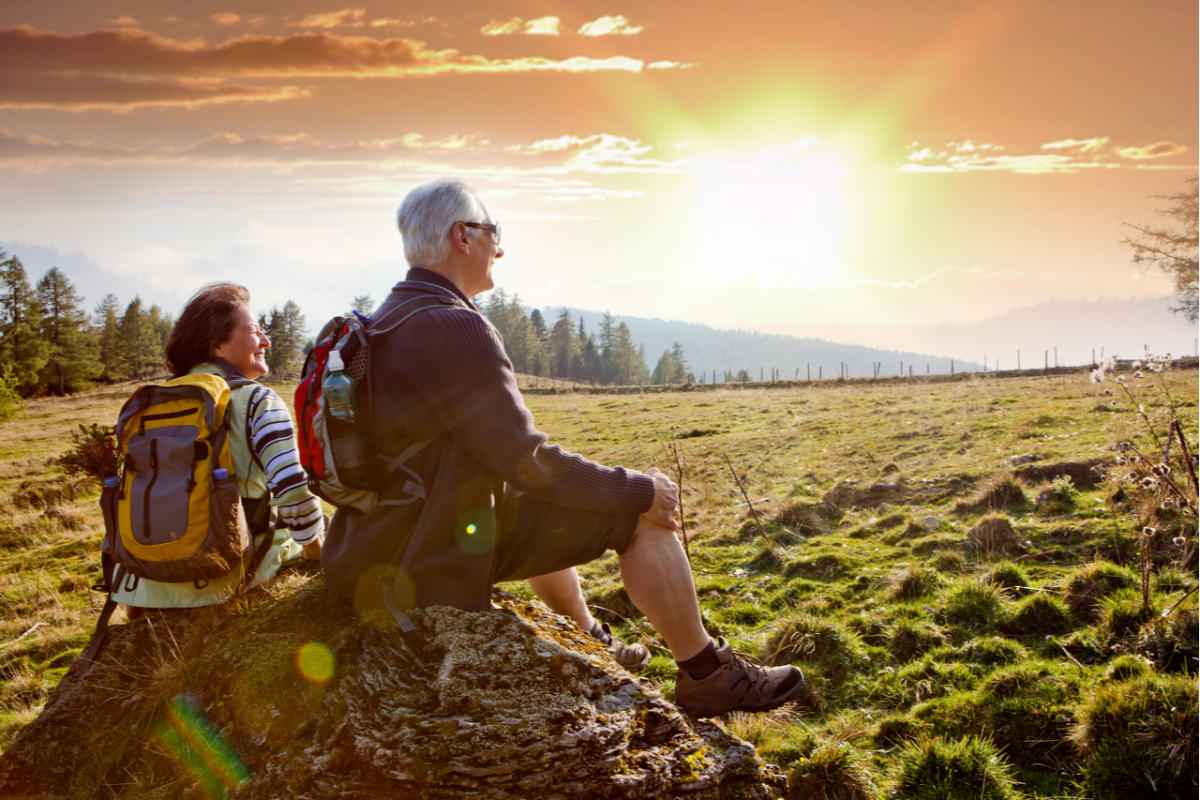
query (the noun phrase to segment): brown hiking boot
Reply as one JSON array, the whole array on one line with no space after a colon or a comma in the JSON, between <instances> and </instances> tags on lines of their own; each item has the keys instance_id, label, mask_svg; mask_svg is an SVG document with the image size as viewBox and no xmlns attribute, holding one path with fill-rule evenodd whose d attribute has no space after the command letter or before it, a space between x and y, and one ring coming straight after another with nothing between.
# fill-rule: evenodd
<instances>
[{"instance_id":1,"label":"brown hiking boot","mask_svg":"<svg viewBox=\"0 0 1200 800\"><path fill-rule=\"evenodd\" d=\"M631 672L638 672L645 668L652 656L645 645L638 643L627 645L612 634L611 629L608 623L604 623L600 628L600 634L594 631L590 634L596 639L609 647L617 663Z\"/></svg>"},{"instance_id":2,"label":"brown hiking boot","mask_svg":"<svg viewBox=\"0 0 1200 800\"><path fill-rule=\"evenodd\" d=\"M711 717L734 711L761 712L774 709L792 700L803 685L803 674L796 666L767 667L755 663L743 654L734 650L721 636L716 641L718 659L722 665L702 680L693 679L683 668L678 671L675 692L677 705L686 713L695 717Z\"/></svg>"}]
</instances>

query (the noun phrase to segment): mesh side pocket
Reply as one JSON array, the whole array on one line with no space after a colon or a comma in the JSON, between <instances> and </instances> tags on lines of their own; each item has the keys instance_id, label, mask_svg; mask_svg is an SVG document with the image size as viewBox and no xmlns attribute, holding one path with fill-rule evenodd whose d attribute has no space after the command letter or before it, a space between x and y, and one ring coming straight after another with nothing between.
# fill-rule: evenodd
<instances>
[{"instance_id":1,"label":"mesh side pocket","mask_svg":"<svg viewBox=\"0 0 1200 800\"><path fill-rule=\"evenodd\" d=\"M360 347L354 355L349 363L346 367L346 373L357 382L361 383L366 376L368 363L368 347Z\"/></svg>"}]
</instances>

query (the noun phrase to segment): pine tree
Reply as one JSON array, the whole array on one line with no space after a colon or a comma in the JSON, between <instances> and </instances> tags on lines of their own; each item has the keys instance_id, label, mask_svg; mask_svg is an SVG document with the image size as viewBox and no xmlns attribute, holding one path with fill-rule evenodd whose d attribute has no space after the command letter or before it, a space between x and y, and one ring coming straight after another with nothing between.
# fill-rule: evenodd
<instances>
[{"instance_id":1,"label":"pine tree","mask_svg":"<svg viewBox=\"0 0 1200 800\"><path fill-rule=\"evenodd\" d=\"M87 315L79 306L83 301L73 285L56 266L48 271L37 283L37 297L42 309L41 333L49 347L47 362L41 371L41 385L48 391L58 395L64 395L88 388L90 380L99 375L102 369L98 356L99 350L95 335L89 328Z\"/></svg>"},{"instance_id":2,"label":"pine tree","mask_svg":"<svg viewBox=\"0 0 1200 800\"><path fill-rule=\"evenodd\" d=\"M101 379L110 383L120 379L127 374L121 355L119 340L119 301L116 295L109 293L96 305L93 327L98 343L98 358L102 369Z\"/></svg>"},{"instance_id":3,"label":"pine tree","mask_svg":"<svg viewBox=\"0 0 1200 800\"><path fill-rule=\"evenodd\" d=\"M351 309L365 316L370 317L376 307L376 301L369 293L362 296L356 296L351 305Z\"/></svg>"},{"instance_id":4,"label":"pine tree","mask_svg":"<svg viewBox=\"0 0 1200 800\"><path fill-rule=\"evenodd\" d=\"M13 384L22 396L27 396L36 389L39 375L47 360L47 346L40 333L41 309L37 298L29 284L23 265L15 255L4 260L5 251L0 252L0 284L0 363L11 365Z\"/></svg>"},{"instance_id":5,"label":"pine tree","mask_svg":"<svg viewBox=\"0 0 1200 800\"><path fill-rule=\"evenodd\" d=\"M549 363L551 376L563 378L571 377L572 358L576 355L576 341L572 319L568 310L564 309L551 330L548 344L550 353Z\"/></svg>"},{"instance_id":6,"label":"pine tree","mask_svg":"<svg viewBox=\"0 0 1200 800\"><path fill-rule=\"evenodd\" d=\"M118 341L121 358L130 376L136 378L144 378L158 371L163 365L163 356L160 331L156 330L149 311L145 310L139 296L135 296L126 309L118 324Z\"/></svg>"},{"instance_id":7,"label":"pine tree","mask_svg":"<svg viewBox=\"0 0 1200 800\"><path fill-rule=\"evenodd\" d=\"M293 377L298 374L302 358L305 354L306 317L294 301L288 300L282 309L272 308L268 314L259 317L259 327L272 343L266 355L266 361L272 375L282 378ZM356 303L364 299L356 297Z\"/></svg>"}]
</instances>

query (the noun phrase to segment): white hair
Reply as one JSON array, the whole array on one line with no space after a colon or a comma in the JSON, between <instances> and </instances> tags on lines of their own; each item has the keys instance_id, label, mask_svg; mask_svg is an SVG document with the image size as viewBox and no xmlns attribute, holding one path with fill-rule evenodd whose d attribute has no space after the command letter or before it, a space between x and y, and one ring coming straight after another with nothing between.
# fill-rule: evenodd
<instances>
[{"instance_id":1,"label":"white hair","mask_svg":"<svg viewBox=\"0 0 1200 800\"><path fill-rule=\"evenodd\" d=\"M397 210L397 224L403 240L405 258L412 268L439 264L449 256L450 245L448 235L451 227L458 221L483 222L487 217L486 208L476 195L474 189L459 178L442 178L416 187L408 193Z\"/></svg>"}]
</instances>

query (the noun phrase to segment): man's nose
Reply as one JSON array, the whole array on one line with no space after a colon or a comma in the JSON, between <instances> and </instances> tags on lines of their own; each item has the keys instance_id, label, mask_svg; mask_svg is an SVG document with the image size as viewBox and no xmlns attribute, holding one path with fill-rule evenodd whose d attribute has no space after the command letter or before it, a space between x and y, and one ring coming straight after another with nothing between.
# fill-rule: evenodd
<instances>
[{"instance_id":1,"label":"man's nose","mask_svg":"<svg viewBox=\"0 0 1200 800\"><path fill-rule=\"evenodd\" d=\"M498 246L497 247L495 258L502 258L504 255L504 251L502 247Z\"/></svg>"}]
</instances>

